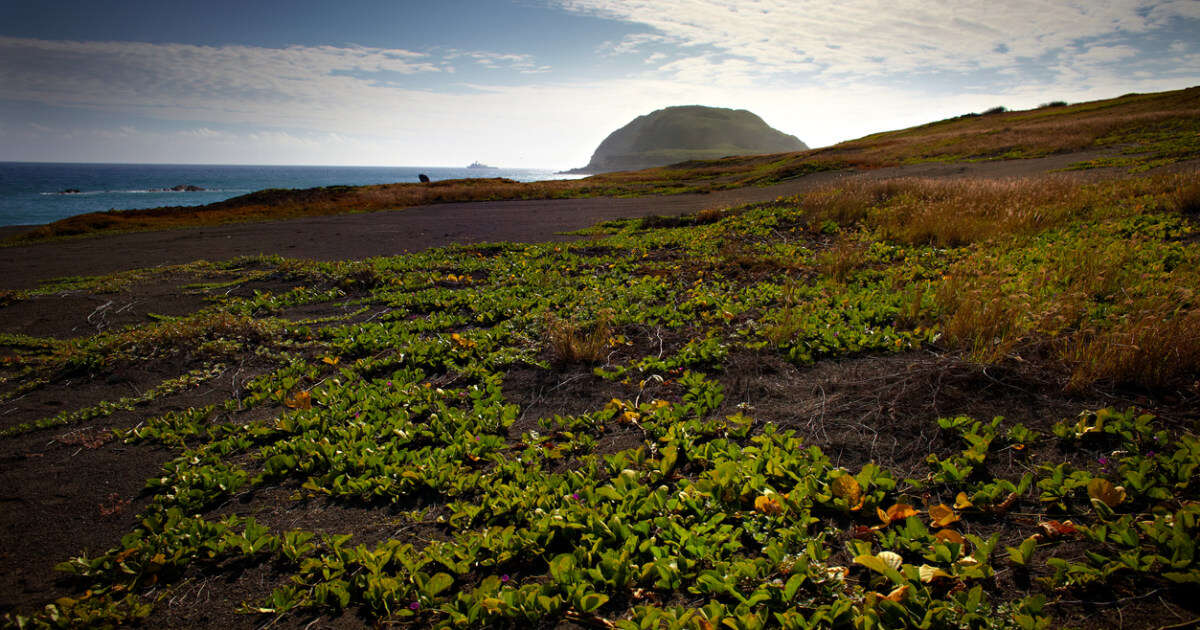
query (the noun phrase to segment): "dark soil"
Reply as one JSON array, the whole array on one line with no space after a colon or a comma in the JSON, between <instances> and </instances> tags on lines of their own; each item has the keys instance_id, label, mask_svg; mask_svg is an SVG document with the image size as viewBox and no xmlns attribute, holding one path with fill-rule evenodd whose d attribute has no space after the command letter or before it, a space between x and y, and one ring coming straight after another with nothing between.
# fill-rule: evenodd
<instances>
[{"instance_id":1,"label":"dark soil","mask_svg":"<svg viewBox=\"0 0 1200 630\"><path fill-rule=\"evenodd\" d=\"M609 219L678 214L793 195L844 177L1034 176L1096 155L1072 154L1036 160L966 164L926 164L855 173L823 173L769 187L671 197L458 203L383 212L81 239L0 249L0 290L29 289L53 278L258 254L276 254L322 260L360 259L455 243L567 240L565 233ZM925 455L962 449L937 432L934 418L964 413L985 421L998 414L1041 430L1088 407L1147 405L1139 395L1066 395L1029 370L981 368L930 353L830 360L800 369L772 355L744 354L730 357L720 378L725 387L724 415L742 411L758 420L797 430L838 464L854 470L870 460L894 462L897 475L923 476ZM242 365L201 386L126 412L0 440L0 613L33 611L71 590L52 565L85 551L94 555L117 545L145 504L141 489L174 453L164 448L126 445L111 439L111 428L128 427L163 413L230 399L256 370ZM109 295L69 291L22 300L0 307L0 333L65 339L147 322L151 314L184 315L204 307L213 292L184 288L206 279L178 274L130 284ZM398 536L418 544L439 534L435 527L408 528L396 509L353 505L309 497L291 482L236 497L213 512L251 515L273 529L302 528L329 533L354 533L356 545ZM269 566L199 568L174 588L156 609L155 627L240 628L261 626L271 618L231 614L233 604L260 600L284 579ZM92 375L53 375L45 386L0 403L0 428L140 393L191 368L184 356ZM539 428L537 419L601 409L611 398L633 399L642 390L596 377L590 365L576 364L547 369L515 366L507 375L503 389L522 410L512 435ZM237 295L286 290L297 283L289 277L267 277L216 291ZM332 303L298 307L282 315L292 320L345 315L358 307ZM596 446L603 453L641 444L640 430L615 426ZM640 355L677 349L678 340L627 330ZM1169 421L1195 423L1198 401L1179 398L1169 407L1149 409ZM1066 614L1086 625L1121 626L1121 622L1082 604ZM338 618L313 620L313 627L362 627L366 622L349 612ZM669 385L650 383L644 392L663 398L678 396ZM1158 602L1150 599L1125 607L1126 616ZM385 309L375 304L356 321L381 316ZM288 619L272 627L304 627L309 620ZM1009 465L1017 478L1028 462L1015 460ZM1069 176L1100 177L1099 170ZM1026 454L1030 458L1055 456L1050 452Z\"/></svg>"}]
</instances>

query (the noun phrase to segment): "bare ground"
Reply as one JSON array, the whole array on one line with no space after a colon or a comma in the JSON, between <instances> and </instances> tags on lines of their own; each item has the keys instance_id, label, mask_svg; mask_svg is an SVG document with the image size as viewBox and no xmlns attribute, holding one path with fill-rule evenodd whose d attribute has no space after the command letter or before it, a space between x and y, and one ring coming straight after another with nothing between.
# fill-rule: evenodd
<instances>
[{"instance_id":1,"label":"bare ground","mask_svg":"<svg viewBox=\"0 0 1200 630\"><path fill-rule=\"evenodd\" d=\"M59 276L100 274L129 269L267 253L321 260L354 259L395 254L455 243L565 240L564 233L610 219L679 214L794 195L843 178L1036 176L1097 155L1089 152L1032 160L967 164L926 164L859 172L822 173L768 187L669 197L460 203L363 214L100 237L0 249L0 289L26 289ZM740 402L750 416L796 429L845 466L883 457L917 471L922 455L945 448L929 430L932 418L966 412L982 420L998 413L1040 428L1086 406L1148 404L1134 393L1120 396L1043 394L1036 374L986 372L937 355L915 354L830 361L802 370L772 357L732 356L722 377L730 414ZM209 382L129 411L0 440L0 613L32 611L71 590L52 565L84 550L97 554L117 544L144 503L141 488L172 455L168 449L120 444L108 438L108 429L133 425L153 415L228 399L249 375L231 370ZM181 315L203 308L207 294L188 288L196 278L179 275L133 284L106 296L68 291L0 306L0 333L62 339L143 322L152 314ZM121 370L83 376L65 376L29 393L0 401L0 428L140 392L186 369L186 357L165 361L149 373ZM253 599L270 591L278 580L269 567L227 568L188 577L161 608L155 622L177 627L254 627L263 620L215 611L210 602ZM357 531L368 541L396 535L393 514L296 498L292 488L278 487L240 498L220 509L291 527L300 519L319 529ZM549 373L527 368L510 373L503 388L523 410L520 427L532 427L538 418L599 408L611 397L631 394L580 369ZM1195 422L1195 401L1181 400L1153 411L1170 420ZM617 431L598 444L605 452L636 445L638 436ZM363 622L349 615L315 625L357 627ZM1111 171L1092 170L1064 175L1089 179L1116 175ZM6 228L0 236L16 233L20 228Z\"/></svg>"}]
</instances>

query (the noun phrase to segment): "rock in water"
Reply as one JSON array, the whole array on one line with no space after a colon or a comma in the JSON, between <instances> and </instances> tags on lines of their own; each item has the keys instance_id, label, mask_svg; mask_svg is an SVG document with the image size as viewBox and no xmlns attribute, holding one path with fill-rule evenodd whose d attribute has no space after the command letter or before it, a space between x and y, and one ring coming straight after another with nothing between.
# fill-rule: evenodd
<instances>
[{"instance_id":1,"label":"rock in water","mask_svg":"<svg viewBox=\"0 0 1200 630\"><path fill-rule=\"evenodd\" d=\"M426 174L422 173L417 175L420 183L429 183L430 179Z\"/></svg>"},{"instance_id":2,"label":"rock in water","mask_svg":"<svg viewBox=\"0 0 1200 630\"><path fill-rule=\"evenodd\" d=\"M639 117L609 135L598 147L586 167L570 171L578 173L593 173L641 169L699 159L714 159L727 156L778 153L806 150L807 146L796 137L771 128L761 118L749 111L699 106L677 106L663 109Z\"/></svg>"}]
</instances>

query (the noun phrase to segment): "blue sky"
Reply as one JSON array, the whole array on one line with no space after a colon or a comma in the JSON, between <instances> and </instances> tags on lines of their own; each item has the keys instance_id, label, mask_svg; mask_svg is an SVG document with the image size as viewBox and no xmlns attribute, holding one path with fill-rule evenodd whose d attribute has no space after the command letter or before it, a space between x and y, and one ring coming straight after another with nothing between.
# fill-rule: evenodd
<instances>
[{"instance_id":1,"label":"blue sky","mask_svg":"<svg viewBox=\"0 0 1200 630\"><path fill-rule=\"evenodd\" d=\"M460 165L476 160L500 165L559 168L582 165L605 135L640 114L671 105L696 104L750 109L777 128L816 146L1001 105L1019 109L1054 100L1077 101L1200 85L1200 0L1037 1L861 0L610 0L276 1L0 0L0 160L299 164Z\"/></svg>"}]
</instances>

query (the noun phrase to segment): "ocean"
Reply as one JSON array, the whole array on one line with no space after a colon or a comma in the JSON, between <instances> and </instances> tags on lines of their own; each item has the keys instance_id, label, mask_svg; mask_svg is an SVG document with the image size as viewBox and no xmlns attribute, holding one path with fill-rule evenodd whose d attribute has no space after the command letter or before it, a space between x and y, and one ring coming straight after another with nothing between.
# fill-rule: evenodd
<instances>
[{"instance_id":1,"label":"ocean","mask_svg":"<svg viewBox=\"0 0 1200 630\"><path fill-rule=\"evenodd\" d=\"M431 167L371 167L97 164L0 162L0 226L41 224L87 212L157 207L202 205L269 188L297 189L336 185L363 185L418 181L418 174L426 174L433 180L504 177L519 181L578 178L573 175L560 175L545 169L482 169ZM202 191L172 191L174 187L198 186Z\"/></svg>"}]
</instances>

